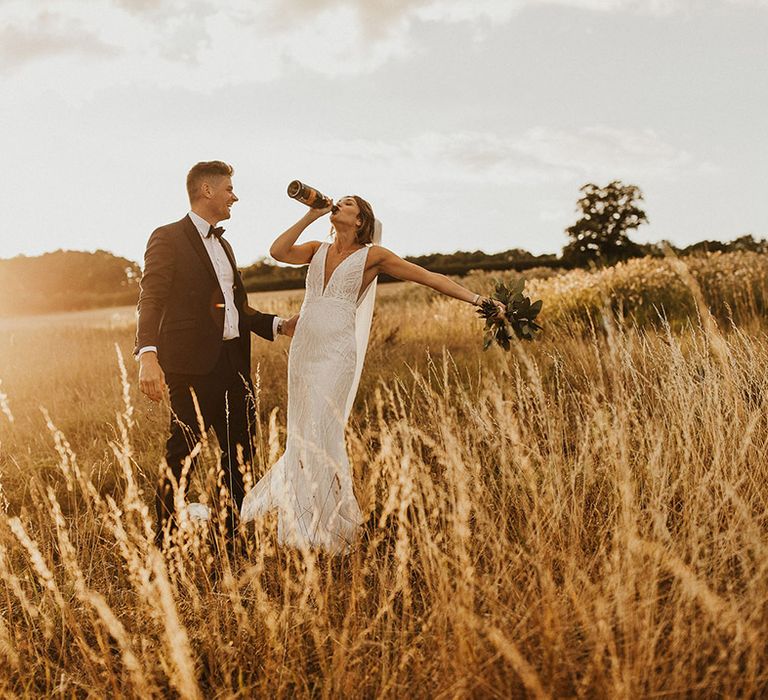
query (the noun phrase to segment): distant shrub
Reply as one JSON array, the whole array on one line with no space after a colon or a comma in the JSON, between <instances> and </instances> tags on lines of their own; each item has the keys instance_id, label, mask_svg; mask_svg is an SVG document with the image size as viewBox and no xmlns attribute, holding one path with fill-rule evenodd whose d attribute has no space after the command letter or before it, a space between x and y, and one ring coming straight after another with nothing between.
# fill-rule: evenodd
<instances>
[{"instance_id":1,"label":"distant shrub","mask_svg":"<svg viewBox=\"0 0 768 700\"><path fill-rule=\"evenodd\" d=\"M141 269L136 263L105 251L88 252L59 250L34 257L18 256L14 258L0 260L0 316L14 316L28 314L76 310L108 306L135 304L138 298Z\"/></svg>"},{"instance_id":2,"label":"distant shrub","mask_svg":"<svg viewBox=\"0 0 768 700\"><path fill-rule=\"evenodd\" d=\"M567 318L586 320L597 318L607 309L643 325L657 324L663 316L673 323L683 322L697 314L692 290L674 269L670 260L647 257L628 261L595 271L575 270L547 276L526 276L529 280L527 288L531 295L545 300L541 317L543 325ZM762 314L767 306L768 255L752 252L716 253L682 259L699 285L708 308L719 321L726 322L731 318L737 322L755 313ZM494 278L509 282L517 273L474 273L466 278L467 285L479 291L490 290Z\"/></svg>"}]
</instances>

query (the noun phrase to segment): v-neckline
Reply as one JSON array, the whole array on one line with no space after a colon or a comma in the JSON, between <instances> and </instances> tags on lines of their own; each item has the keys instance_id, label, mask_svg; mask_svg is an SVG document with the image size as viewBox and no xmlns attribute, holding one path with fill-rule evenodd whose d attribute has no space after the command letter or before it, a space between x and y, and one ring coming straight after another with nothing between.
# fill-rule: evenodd
<instances>
[{"instance_id":1,"label":"v-neckline","mask_svg":"<svg viewBox=\"0 0 768 700\"><path fill-rule=\"evenodd\" d=\"M356 250L348 255L338 263L331 273L326 282L326 273L327 253L330 248L331 244L326 244L325 254L323 259L322 272L322 278L323 284L321 296L324 296L325 292L328 288L336 272L344 263L358 252L367 248L367 246L364 246Z\"/></svg>"}]
</instances>

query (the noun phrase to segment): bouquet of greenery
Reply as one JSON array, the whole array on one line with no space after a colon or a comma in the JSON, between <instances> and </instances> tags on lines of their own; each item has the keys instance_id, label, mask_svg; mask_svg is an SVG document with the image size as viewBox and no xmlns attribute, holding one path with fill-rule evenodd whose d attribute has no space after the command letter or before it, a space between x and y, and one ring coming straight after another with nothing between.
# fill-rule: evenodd
<instances>
[{"instance_id":1,"label":"bouquet of greenery","mask_svg":"<svg viewBox=\"0 0 768 700\"><path fill-rule=\"evenodd\" d=\"M532 303L529 297L524 296L525 278L520 278L509 287L497 280L494 295L483 302L478 310L479 316L485 319L484 340L483 349L487 350L494 341L505 350L510 350L510 342L514 334L519 340L533 340L537 332L543 328L534 321L543 306L543 301L539 300ZM501 302L505 309L501 314L499 307L493 300Z\"/></svg>"}]
</instances>

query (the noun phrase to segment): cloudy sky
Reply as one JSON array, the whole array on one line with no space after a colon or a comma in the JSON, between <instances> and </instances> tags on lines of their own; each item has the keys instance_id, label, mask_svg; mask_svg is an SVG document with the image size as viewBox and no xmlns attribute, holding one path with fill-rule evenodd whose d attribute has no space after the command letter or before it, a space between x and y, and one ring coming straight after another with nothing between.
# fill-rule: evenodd
<instances>
[{"instance_id":1,"label":"cloudy sky","mask_svg":"<svg viewBox=\"0 0 768 700\"><path fill-rule=\"evenodd\" d=\"M641 186L650 222L635 237L683 244L707 238L730 239L748 233L768 237L768 0L160 0L0 0L0 153L2 160L0 258L59 249L106 250L140 261L148 235L156 226L180 218L188 209L183 182L188 168L198 160L221 159L233 163L238 202L226 227L243 266L266 254L271 240L303 212L285 193L287 182L298 177L335 197L355 192L370 200L384 225L385 243L399 254L522 247L537 253L561 250L581 184L619 179ZM328 225L318 222L308 236L322 238Z\"/></svg>"}]
</instances>

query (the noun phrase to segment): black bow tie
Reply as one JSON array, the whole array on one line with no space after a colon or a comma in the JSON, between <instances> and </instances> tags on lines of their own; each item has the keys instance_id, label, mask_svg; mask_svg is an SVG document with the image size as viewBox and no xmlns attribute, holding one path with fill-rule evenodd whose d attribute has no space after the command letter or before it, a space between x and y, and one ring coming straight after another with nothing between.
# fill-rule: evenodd
<instances>
[{"instance_id":1,"label":"black bow tie","mask_svg":"<svg viewBox=\"0 0 768 700\"><path fill-rule=\"evenodd\" d=\"M225 231L225 229L221 227L215 227L211 225L207 234L206 233L206 237L210 237L212 235L219 240Z\"/></svg>"}]
</instances>

